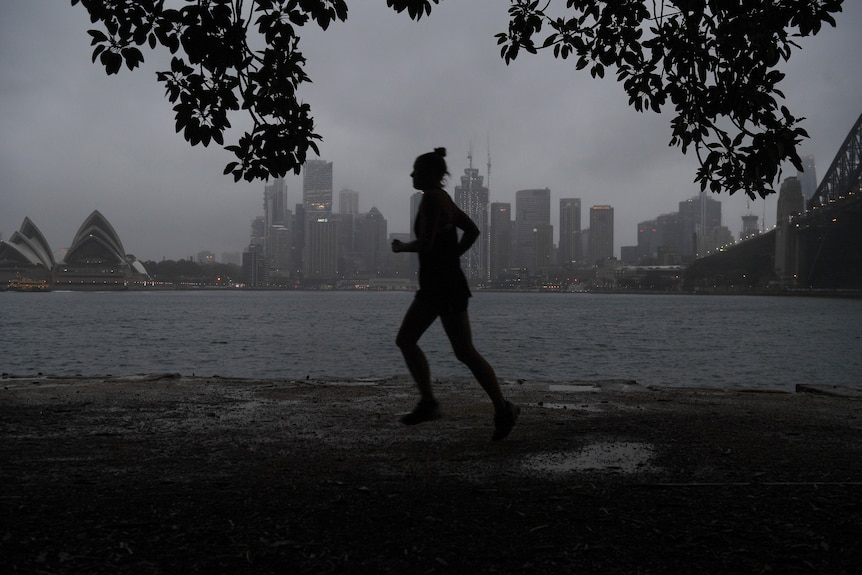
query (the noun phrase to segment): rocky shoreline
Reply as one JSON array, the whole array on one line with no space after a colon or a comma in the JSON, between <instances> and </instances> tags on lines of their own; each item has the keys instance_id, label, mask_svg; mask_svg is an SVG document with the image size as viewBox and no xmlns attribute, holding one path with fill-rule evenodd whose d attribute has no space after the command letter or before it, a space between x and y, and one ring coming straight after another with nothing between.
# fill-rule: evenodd
<instances>
[{"instance_id":1,"label":"rocky shoreline","mask_svg":"<svg viewBox=\"0 0 862 575\"><path fill-rule=\"evenodd\" d=\"M415 394L407 379L299 380L249 380L164 374L134 378L6 376L0 381L0 517L0 561L6 573L577 573L859 573L862 566L862 395L854 388L799 386L796 393L647 388L628 381L558 382L506 382L505 393L524 408L518 425L507 440L491 443L491 410L479 387L467 378L436 383L445 418L409 429L398 424L398 414L411 408Z\"/></svg>"}]
</instances>

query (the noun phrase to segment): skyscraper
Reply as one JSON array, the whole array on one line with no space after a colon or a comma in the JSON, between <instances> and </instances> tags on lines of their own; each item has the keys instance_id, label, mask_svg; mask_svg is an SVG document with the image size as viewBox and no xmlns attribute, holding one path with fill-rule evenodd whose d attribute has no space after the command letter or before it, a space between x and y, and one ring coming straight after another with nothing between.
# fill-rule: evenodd
<instances>
[{"instance_id":1,"label":"skyscraper","mask_svg":"<svg viewBox=\"0 0 862 575\"><path fill-rule=\"evenodd\" d=\"M269 235L267 247L267 264L271 275L275 275L283 277L288 277L291 271L292 257L292 240L290 230L285 226L277 224L269 228Z\"/></svg>"},{"instance_id":2,"label":"skyscraper","mask_svg":"<svg viewBox=\"0 0 862 575\"><path fill-rule=\"evenodd\" d=\"M805 199L803 195L801 184L797 177L788 177L781 183L777 207L774 265L776 276L787 281L794 280L798 275L797 247L798 237L791 232L791 217L804 212L805 206Z\"/></svg>"},{"instance_id":3,"label":"skyscraper","mask_svg":"<svg viewBox=\"0 0 862 575\"><path fill-rule=\"evenodd\" d=\"M535 230L539 225L550 224L550 188L520 190L516 192L516 211L515 266L534 271L536 259Z\"/></svg>"},{"instance_id":4,"label":"skyscraper","mask_svg":"<svg viewBox=\"0 0 862 575\"><path fill-rule=\"evenodd\" d=\"M562 198L560 201L560 217L558 257L560 265L566 265L581 259L580 237L581 231L581 202L580 198Z\"/></svg>"},{"instance_id":5,"label":"skyscraper","mask_svg":"<svg viewBox=\"0 0 862 575\"><path fill-rule=\"evenodd\" d=\"M594 265L599 261L614 256L614 208L608 205L598 205L590 207L590 230L591 234L590 243L590 255L589 259L590 263Z\"/></svg>"},{"instance_id":6,"label":"skyscraper","mask_svg":"<svg viewBox=\"0 0 862 575\"><path fill-rule=\"evenodd\" d=\"M306 278L319 279L334 279L337 275L338 243L337 222L332 220L333 164L324 160L307 160L303 168L303 195L304 217L303 227L305 232L303 252L303 272Z\"/></svg>"},{"instance_id":7,"label":"skyscraper","mask_svg":"<svg viewBox=\"0 0 862 575\"><path fill-rule=\"evenodd\" d=\"M264 196L264 213L266 228L267 229L274 225L286 225L286 214L288 213L287 202L287 186L283 178L278 178L270 184L265 185Z\"/></svg>"},{"instance_id":8,"label":"skyscraper","mask_svg":"<svg viewBox=\"0 0 862 575\"><path fill-rule=\"evenodd\" d=\"M265 218L264 216L257 216L252 220L250 228L250 244L260 246L262 251L265 244L266 233Z\"/></svg>"},{"instance_id":9,"label":"skyscraper","mask_svg":"<svg viewBox=\"0 0 862 575\"><path fill-rule=\"evenodd\" d=\"M242 253L242 268L243 280L246 286L251 287L262 287L268 285L270 281L269 270L264 258L263 250L263 246L258 244L252 244Z\"/></svg>"},{"instance_id":10,"label":"skyscraper","mask_svg":"<svg viewBox=\"0 0 862 575\"><path fill-rule=\"evenodd\" d=\"M488 226L489 190L483 186L483 177L478 174L478 169L472 168L472 156L470 156L470 167L464 170L464 174L461 178L461 185L454 188L454 200L457 206L471 218L480 230L480 236L474 244L462 257L463 268L468 280L483 282L488 280Z\"/></svg>"},{"instance_id":11,"label":"skyscraper","mask_svg":"<svg viewBox=\"0 0 862 575\"><path fill-rule=\"evenodd\" d=\"M742 216L742 228L739 235L740 239L750 238L759 234L759 224L758 222L759 216L750 213Z\"/></svg>"},{"instance_id":12,"label":"skyscraper","mask_svg":"<svg viewBox=\"0 0 862 575\"><path fill-rule=\"evenodd\" d=\"M511 267L512 224L511 217L511 203L494 203L490 205L490 276L491 281L495 281L502 275L504 271Z\"/></svg>"},{"instance_id":13,"label":"skyscraper","mask_svg":"<svg viewBox=\"0 0 862 575\"><path fill-rule=\"evenodd\" d=\"M359 218L357 225L357 251L362 255L363 271L375 275L383 271L386 261L388 247L387 242L388 236L387 221L376 207L372 207L370 211Z\"/></svg>"},{"instance_id":14,"label":"skyscraper","mask_svg":"<svg viewBox=\"0 0 862 575\"><path fill-rule=\"evenodd\" d=\"M339 208L338 213L343 214L356 214L360 211L358 209L359 201L359 193L356 191L348 189L342 189L339 193Z\"/></svg>"},{"instance_id":15,"label":"skyscraper","mask_svg":"<svg viewBox=\"0 0 862 575\"><path fill-rule=\"evenodd\" d=\"M265 185L264 194L264 218L265 222L263 248L264 258L271 271L279 270L285 273L290 267L282 265L285 254L283 249L284 245L284 239L276 240L274 236L276 227L279 229L278 233L283 235L284 230L288 229L290 212L287 208L287 186L283 178L277 178L270 184ZM279 240L282 245L282 252L277 255L278 249L275 244ZM277 263L276 258L283 258Z\"/></svg>"},{"instance_id":16,"label":"skyscraper","mask_svg":"<svg viewBox=\"0 0 862 575\"><path fill-rule=\"evenodd\" d=\"M318 217L313 219L307 219L306 226L306 241L303 265L304 277L310 279L336 280L338 274L337 259L338 235L338 223L328 217Z\"/></svg>"},{"instance_id":17,"label":"skyscraper","mask_svg":"<svg viewBox=\"0 0 862 575\"><path fill-rule=\"evenodd\" d=\"M702 193L687 200L679 202L679 214L682 232L680 254L684 256L698 256L697 238L703 238L712 233L714 229L722 226L721 202Z\"/></svg>"},{"instance_id":18,"label":"skyscraper","mask_svg":"<svg viewBox=\"0 0 862 575\"><path fill-rule=\"evenodd\" d=\"M332 212L333 176L333 164L324 160L307 160L303 168L303 202L307 217L312 218L321 216L328 217Z\"/></svg>"},{"instance_id":19,"label":"skyscraper","mask_svg":"<svg viewBox=\"0 0 862 575\"><path fill-rule=\"evenodd\" d=\"M553 226L549 223L544 224L538 224L534 227L535 263L529 268L536 271L534 272L545 277L551 265L553 247Z\"/></svg>"},{"instance_id":20,"label":"skyscraper","mask_svg":"<svg viewBox=\"0 0 862 575\"><path fill-rule=\"evenodd\" d=\"M815 157L812 155L808 155L801 158L804 170L801 172L797 172L797 177L800 183L803 195L807 204L816 191L818 183L816 175L816 168Z\"/></svg>"}]
</instances>

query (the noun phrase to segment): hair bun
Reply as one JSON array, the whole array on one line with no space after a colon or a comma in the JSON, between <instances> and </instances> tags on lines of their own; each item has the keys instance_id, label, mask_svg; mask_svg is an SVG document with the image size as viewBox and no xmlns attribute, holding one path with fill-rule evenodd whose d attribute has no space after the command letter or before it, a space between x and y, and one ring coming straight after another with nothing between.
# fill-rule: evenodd
<instances>
[{"instance_id":1,"label":"hair bun","mask_svg":"<svg viewBox=\"0 0 862 575\"><path fill-rule=\"evenodd\" d=\"M446 157L446 148L444 147L439 147L434 149L434 153L442 157Z\"/></svg>"}]
</instances>

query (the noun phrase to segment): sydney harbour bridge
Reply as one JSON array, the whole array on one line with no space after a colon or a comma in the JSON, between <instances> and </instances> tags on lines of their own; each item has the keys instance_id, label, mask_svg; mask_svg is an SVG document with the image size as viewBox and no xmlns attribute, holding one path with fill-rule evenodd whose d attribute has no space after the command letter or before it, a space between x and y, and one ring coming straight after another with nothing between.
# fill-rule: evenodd
<instances>
[{"instance_id":1,"label":"sydney harbour bridge","mask_svg":"<svg viewBox=\"0 0 862 575\"><path fill-rule=\"evenodd\" d=\"M685 283L688 289L699 291L739 292L808 291L862 291L862 115L860 115L807 205L801 199L800 208L782 211L782 206L793 205L784 199L784 185L779 195L777 225L772 231L738 243L722 252L696 260L686 271Z\"/></svg>"}]
</instances>

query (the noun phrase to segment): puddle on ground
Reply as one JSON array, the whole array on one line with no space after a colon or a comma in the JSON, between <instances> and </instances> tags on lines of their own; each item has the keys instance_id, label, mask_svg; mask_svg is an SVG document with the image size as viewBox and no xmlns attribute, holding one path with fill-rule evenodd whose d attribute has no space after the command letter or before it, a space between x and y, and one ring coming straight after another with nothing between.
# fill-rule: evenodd
<instances>
[{"instance_id":1,"label":"puddle on ground","mask_svg":"<svg viewBox=\"0 0 862 575\"><path fill-rule=\"evenodd\" d=\"M651 464L654 454L653 446L647 443L627 442L604 442L589 445L579 450L566 452L554 452L534 454L528 457L521 463L524 471L554 474L561 474L580 471L609 471L623 473L632 473L650 471L655 470Z\"/></svg>"}]
</instances>

